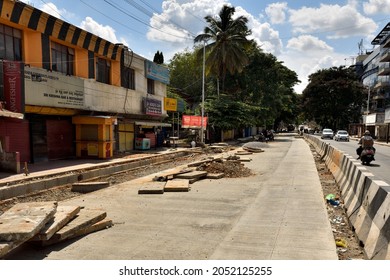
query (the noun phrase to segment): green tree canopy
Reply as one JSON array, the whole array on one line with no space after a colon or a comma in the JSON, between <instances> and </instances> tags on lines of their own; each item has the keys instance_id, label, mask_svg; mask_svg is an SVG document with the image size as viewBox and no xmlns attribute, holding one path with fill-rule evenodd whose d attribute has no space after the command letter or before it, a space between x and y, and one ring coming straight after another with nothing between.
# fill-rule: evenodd
<instances>
[{"instance_id":1,"label":"green tree canopy","mask_svg":"<svg viewBox=\"0 0 390 280\"><path fill-rule=\"evenodd\" d=\"M303 92L302 101L302 108L305 118L309 120L313 120L323 127L333 128L333 130L342 129L347 129L349 124L359 122L361 114L361 108L364 103L363 86L359 81L353 69L341 66L320 70L314 73L309 76L309 83Z\"/></svg>"},{"instance_id":2,"label":"green tree canopy","mask_svg":"<svg viewBox=\"0 0 390 280\"><path fill-rule=\"evenodd\" d=\"M206 61L206 73L211 73L222 81L222 88L224 91L224 83L227 72L233 75L234 73L242 71L249 61L245 51L246 48L250 46L251 41L246 38L252 33L247 26L248 19L244 16L240 16L235 19L232 19L236 8L224 5L219 14L218 18L210 16L206 16L205 19L208 24L204 29L204 33L197 36L194 40L195 43L200 42L206 42L211 41L206 47L207 54Z\"/></svg>"}]
</instances>

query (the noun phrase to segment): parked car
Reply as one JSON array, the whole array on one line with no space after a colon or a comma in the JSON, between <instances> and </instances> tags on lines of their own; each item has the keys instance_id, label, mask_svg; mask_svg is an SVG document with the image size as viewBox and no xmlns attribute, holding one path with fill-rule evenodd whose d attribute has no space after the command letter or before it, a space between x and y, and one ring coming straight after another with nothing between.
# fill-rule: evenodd
<instances>
[{"instance_id":1,"label":"parked car","mask_svg":"<svg viewBox=\"0 0 390 280\"><path fill-rule=\"evenodd\" d=\"M335 141L349 141L349 135L347 131L345 130L338 130L335 135L334 138Z\"/></svg>"},{"instance_id":2,"label":"parked car","mask_svg":"<svg viewBox=\"0 0 390 280\"><path fill-rule=\"evenodd\" d=\"M334 135L333 130L331 129L325 128L324 130L323 128L321 135L321 139L327 139L325 138L332 139L333 139Z\"/></svg>"}]
</instances>

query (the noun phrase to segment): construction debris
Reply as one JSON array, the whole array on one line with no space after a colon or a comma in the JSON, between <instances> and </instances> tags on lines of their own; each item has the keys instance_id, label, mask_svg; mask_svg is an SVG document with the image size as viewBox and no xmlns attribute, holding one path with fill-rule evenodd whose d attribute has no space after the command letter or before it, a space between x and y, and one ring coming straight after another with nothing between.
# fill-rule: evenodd
<instances>
[{"instance_id":1,"label":"construction debris","mask_svg":"<svg viewBox=\"0 0 390 280\"><path fill-rule=\"evenodd\" d=\"M49 245L105 228L112 226L112 221L108 220L104 223L105 227L98 226L102 220L106 218L106 212L99 210L93 210L83 209L79 206L58 206L57 200L47 202L34 202L18 203L3 213L0 217L0 259L24 243L29 242L43 246Z\"/></svg>"}]
</instances>

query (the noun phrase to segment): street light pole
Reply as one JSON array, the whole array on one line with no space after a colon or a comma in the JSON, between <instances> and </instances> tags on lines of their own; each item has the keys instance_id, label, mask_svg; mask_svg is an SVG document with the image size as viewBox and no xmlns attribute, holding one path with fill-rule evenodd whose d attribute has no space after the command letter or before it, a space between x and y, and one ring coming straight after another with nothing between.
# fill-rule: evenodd
<instances>
[{"instance_id":1,"label":"street light pole","mask_svg":"<svg viewBox=\"0 0 390 280\"><path fill-rule=\"evenodd\" d=\"M203 117L204 119L204 104L205 86L205 40L203 43L203 59L202 78L202 93L201 112L201 133L200 140L203 145L204 143L204 128L203 126L204 122Z\"/></svg>"}]
</instances>

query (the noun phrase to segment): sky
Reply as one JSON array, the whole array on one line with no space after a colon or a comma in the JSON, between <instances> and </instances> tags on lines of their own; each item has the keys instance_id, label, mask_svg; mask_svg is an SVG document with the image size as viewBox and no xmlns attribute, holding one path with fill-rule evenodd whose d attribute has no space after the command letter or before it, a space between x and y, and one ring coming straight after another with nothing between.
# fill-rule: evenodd
<instances>
[{"instance_id":1,"label":"sky","mask_svg":"<svg viewBox=\"0 0 390 280\"><path fill-rule=\"evenodd\" d=\"M308 76L321 69L344 65L348 66L354 64L356 56L374 48L371 42L390 20L390 0L303 1L298 0L284 1L236 0L165 0L50 0L22 1L114 43L122 43L134 52L152 61L157 50L163 53L165 63L169 63L175 53L191 50L194 46L194 37L202 32L207 24L203 18L208 15L217 16L224 4L235 7L234 17L245 16L248 20L248 26L252 32L250 39L254 39L264 52L272 54L288 68L296 72L301 82L293 89L300 94L308 84Z\"/></svg>"}]
</instances>

